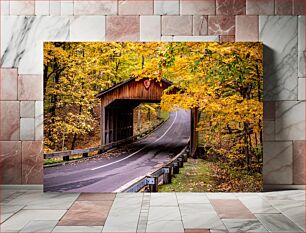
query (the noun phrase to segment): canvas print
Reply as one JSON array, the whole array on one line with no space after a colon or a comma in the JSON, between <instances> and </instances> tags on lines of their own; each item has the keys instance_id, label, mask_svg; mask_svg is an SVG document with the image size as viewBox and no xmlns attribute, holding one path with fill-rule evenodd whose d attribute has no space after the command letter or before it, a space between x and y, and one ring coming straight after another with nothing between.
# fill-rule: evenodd
<instances>
[{"instance_id":1,"label":"canvas print","mask_svg":"<svg viewBox=\"0 0 306 233\"><path fill-rule=\"evenodd\" d=\"M263 141L263 45L258 42L223 42L93 42L44 42L44 191L55 192L257 192L262 190Z\"/></svg>"}]
</instances>

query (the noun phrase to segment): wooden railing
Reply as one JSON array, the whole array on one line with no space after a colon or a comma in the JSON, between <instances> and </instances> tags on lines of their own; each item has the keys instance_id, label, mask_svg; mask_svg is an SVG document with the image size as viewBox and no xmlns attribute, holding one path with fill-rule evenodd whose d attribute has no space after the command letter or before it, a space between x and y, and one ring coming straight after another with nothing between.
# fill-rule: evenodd
<instances>
[{"instance_id":1,"label":"wooden railing","mask_svg":"<svg viewBox=\"0 0 306 233\"><path fill-rule=\"evenodd\" d=\"M121 140L107 144L101 146L88 148L84 149L79 149L63 151L47 153L44 153L44 159L58 158L62 158L64 162L65 161L69 161L70 160L70 156L82 155L83 159L84 158L88 157L88 154L92 152L96 152L97 150L97 154L100 154L118 146L133 142L148 135L150 133L155 130L165 122L166 121L161 121L161 122L148 130L140 134Z\"/></svg>"},{"instance_id":2,"label":"wooden railing","mask_svg":"<svg viewBox=\"0 0 306 233\"><path fill-rule=\"evenodd\" d=\"M171 183L172 178L173 174L179 174L179 170L183 167L184 162L187 162L187 159L190 151L189 146L189 144L190 140L189 140L187 145L183 148L183 150L168 162L167 163L162 165L154 171L131 182L127 184L116 190L116 192L138 192L142 190L144 191L153 192L158 192L158 185L161 184L166 184Z\"/></svg>"}]
</instances>

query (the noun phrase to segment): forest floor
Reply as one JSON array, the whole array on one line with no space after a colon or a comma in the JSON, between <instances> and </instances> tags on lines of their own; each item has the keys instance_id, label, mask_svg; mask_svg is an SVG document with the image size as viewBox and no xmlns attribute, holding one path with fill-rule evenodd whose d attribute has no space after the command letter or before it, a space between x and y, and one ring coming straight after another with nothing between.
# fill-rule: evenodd
<instances>
[{"instance_id":1,"label":"forest floor","mask_svg":"<svg viewBox=\"0 0 306 233\"><path fill-rule=\"evenodd\" d=\"M200 159L194 159L188 158L188 162L184 163L184 167L180 169L180 173L173 176L171 184L167 184L159 186L159 192L258 192L262 191L262 176L260 173L248 174L244 171L238 171L233 169L226 166L222 163L217 161L211 161Z\"/></svg>"}]
</instances>

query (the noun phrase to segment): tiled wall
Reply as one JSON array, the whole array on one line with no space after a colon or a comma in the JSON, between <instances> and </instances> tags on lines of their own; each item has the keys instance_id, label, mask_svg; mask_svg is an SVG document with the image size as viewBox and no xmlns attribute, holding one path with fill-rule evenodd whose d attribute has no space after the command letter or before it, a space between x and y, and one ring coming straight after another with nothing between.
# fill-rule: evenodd
<instances>
[{"instance_id":1,"label":"tiled wall","mask_svg":"<svg viewBox=\"0 0 306 233\"><path fill-rule=\"evenodd\" d=\"M42 184L42 159L43 117L42 112L43 98L42 89L43 85L42 74L42 41L186 41L261 41L265 44L264 61L264 177L265 184L304 184L305 120L305 33L304 10L304 0L142 0L58 1L49 0L9 1L1 0L1 75L0 104L1 108L0 133L0 151L3 175L2 182L9 184Z\"/></svg>"}]
</instances>

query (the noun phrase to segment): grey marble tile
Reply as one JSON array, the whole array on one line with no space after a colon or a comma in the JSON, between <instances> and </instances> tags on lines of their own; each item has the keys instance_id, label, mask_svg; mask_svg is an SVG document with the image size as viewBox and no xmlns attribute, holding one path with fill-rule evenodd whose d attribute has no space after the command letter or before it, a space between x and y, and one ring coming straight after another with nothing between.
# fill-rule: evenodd
<instances>
[{"instance_id":1,"label":"grey marble tile","mask_svg":"<svg viewBox=\"0 0 306 233\"><path fill-rule=\"evenodd\" d=\"M8 1L0 1L1 7L1 14L2 16L7 15L9 15L10 9L10 2Z\"/></svg>"},{"instance_id":2,"label":"grey marble tile","mask_svg":"<svg viewBox=\"0 0 306 233\"><path fill-rule=\"evenodd\" d=\"M253 213L280 213L280 211L274 208L270 203L263 199L259 196L255 197L256 196L251 196L249 197L245 197L239 198L242 203ZM259 230L258 232L260 232Z\"/></svg>"},{"instance_id":3,"label":"grey marble tile","mask_svg":"<svg viewBox=\"0 0 306 233\"><path fill-rule=\"evenodd\" d=\"M86 233L93 232L98 233L96 232L101 232L103 228L103 226L56 226L53 230L52 232L56 233L61 232L72 232L74 233L79 232Z\"/></svg>"},{"instance_id":4,"label":"grey marble tile","mask_svg":"<svg viewBox=\"0 0 306 233\"><path fill-rule=\"evenodd\" d=\"M272 121L264 120L263 136L263 140L266 141L275 141L275 121Z\"/></svg>"},{"instance_id":5,"label":"grey marble tile","mask_svg":"<svg viewBox=\"0 0 306 233\"><path fill-rule=\"evenodd\" d=\"M23 209L14 215L4 222L1 226L1 230L4 232L19 231L24 227L31 221L36 220L58 220L65 214L66 210L25 210Z\"/></svg>"},{"instance_id":6,"label":"grey marble tile","mask_svg":"<svg viewBox=\"0 0 306 233\"><path fill-rule=\"evenodd\" d=\"M61 1L53 1L51 0L50 3L50 15L53 16L60 16L61 14Z\"/></svg>"},{"instance_id":7,"label":"grey marble tile","mask_svg":"<svg viewBox=\"0 0 306 233\"><path fill-rule=\"evenodd\" d=\"M180 211L178 207L170 206L160 207L162 206L160 206L149 207L151 208L149 210L148 221L163 221L161 220L170 221L177 221L181 220L181 216Z\"/></svg>"},{"instance_id":8,"label":"grey marble tile","mask_svg":"<svg viewBox=\"0 0 306 233\"><path fill-rule=\"evenodd\" d=\"M177 198L175 193L152 193L151 196L150 202L150 206L178 206Z\"/></svg>"},{"instance_id":9,"label":"grey marble tile","mask_svg":"<svg viewBox=\"0 0 306 233\"><path fill-rule=\"evenodd\" d=\"M80 195L75 193L68 194L70 193L44 193L40 191L34 191L30 192L27 192L12 200L7 203L7 204L16 205L26 205L25 209L54 209L65 210L69 208L77 198Z\"/></svg>"},{"instance_id":10,"label":"grey marble tile","mask_svg":"<svg viewBox=\"0 0 306 233\"><path fill-rule=\"evenodd\" d=\"M292 141L284 142L264 142L263 151L263 164L264 162L263 171L263 176L264 184L293 184L293 177L292 170L293 168Z\"/></svg>"},{"instance_id":11,"label":"grey marble tile","mask_svg":"<svg viewBox=\"0 0 306 233\"><path fill-rule=\"evenodd\" d=\"M31 221L20 230L20 232L51 232L54 228L56 225L58 221L54 220L34 220L32 221Z\"/></svg>"},{"instance_id":12,"label":"grey marble tile","mask_svg":"<svg viewBox=\"0 0 306 233\"><path fill-rule=\"evenodd\" d=\"M303 76L303 78L298 78L298 100L301 101L306 100L305 91L306 87L305 80L306 80Z\"/></svg>"},{"instance_id":13,"label":"grey marble tile","mask_svg":"<svg viewBox=\"0 0 306 233\"><path fill-rule=\"evenodd\" d=\"M177 199L179 204L188 203L199 203L204 204L202 203L210 204L210 203L205 193L176 193Z\"/></svg>"},{"instance_id":14,"label":"grey marble tile","mask_svg":"<svg viewBox=\"0 0 306 233\"><path fill-rule=\"evenodd\" d=\"M159 15L179 15L179 0L165 0L161 1L154 1L154 14Z\"/></svg>"},{"instance_id":15,"label":"grey marble tile","mask_svg":"<svg viewBox=\"0 0 306 233\"><path fill-rule=\"evenodd\" d=\"M231 219L223 219L223 222L229 231L230 232L270 232L257 220L249 220Z\"/></svg>"},{"instance_id":16,"label":"grey marble tile","mask_svg":"<svg viewBox=\"0 0 306 233\"><path fill-rule=\"evenodd\" d=\"M43 140L43 101L35 101L35 140Z\"/></svg>"},{"instance_id":17,"label":"grey marble tile","mask_svg":"<svg viewBox=\"0 0 306 233\"><path fill-rule=\"evenodd\" d=\"M297 16L259 16L259 23L260 33L259 38L264 44L264 100L296 100L297 98L297 57L298 44L297 35Z\"/></svg>"},{"instance_id":18,"label":"grey marble tile","mask_svg":"<svg viewBox=\"0 0 306 233\"><path fill-rule=\"evenodd\" d=\"M23 205L13 205L1 204L0 206L1 212L1 216L0 214L1 219L1 223L5 221L13 215L19 211L25 206Z\"/></svg>"},{"instance_id":19,"label":"grey marble tile","mask_svg":"<svg viewBox=\"0 0 306 233\"><path fill-rule=\"evenodd\" d=\"M184 233L184 230L183 225L181 221L149 221L147 225L146 232L171 232L180 233Z\"/></svg>"},{"instance_id":20,"label":"grey marble tile","mask_svg":"<svg viewBox=\"0 0 306 233\"><path fill-rule=\"evenodd\" d=\"M174 36L173 39L173 41L180 42L192 41L193 42L217 42L219 41L219 37L217 36Z\"/></svg>"},{"instance_id":21,"label":"grey marble tile","mask_svg":"<svg viewBox=\"0 0 306 233\"><path fill-rule=\"evenodd\" d=\"M301 228L300 228L293 222L283 215L281 214L256 214L256 216L258 219L264 226L267 229L271 232L303 232Z\"/></svg>"},{"instance_id":22,"label":"grey marble tile","mask_svg":"<svg viewBox=\"0 0 306 233\"><path fill-rule=\"evenodd\" d=\"M305 16L298 16L298 76L304 78L305 78Z\"/></svg>"},{"instance_id":23,"label":"grey marble tile","mask_svg":"<svg viewBox=\"0 0 306 233\"><path fill-rule=\"evenodd\" d=\"M77 16L72 18L71 17L70 32L70 40L73 41L105 41L105 16Z\"/></svg>"},{"instance_id":24,"label":"grey marble tile","mask_svg":"<svg viewBox=\"0 0 306 233\"><path fill-rule=\"evenodd\" d=\"M282 140L305 140L305 102L299 101L277 101L276 104L276 112L275 129L276 139L277 141Z\"/></svg>"},{"instance_id":25,"label":"grey marble tile","mask_svg":"<svg viewBox=\"0 0 306 233\"><path fill-rule=\"evenodd\" d=\"M1 67L18 67L19 74L43 74L43 41L64 41L69 39L69 25L70 19L69 17L51 16L26 16L28 17L20 16L3 16L1 19L1 48L2 46L1 55Z\"/></svg>"},{"instance_id":26,"label":"grey marble tile","mask_svg":"<svg viewBox=\"0 0 306 233\"><path fill-rule=\"evenodd\" d=\"M62 0L61 3L61 14L62 16L73 15L74 11L74 2L71 0Z\"/></svg>"},{"instance_id":27,"label":"grey marble tile","mask_svg":"<svg viewBox=\"0 0 306 233\"><path fill-rule=\"evenodd\" d=\"M289 190L287 191L279 191L271 192L259 193L260 196L265 199L270 201L271 200L283 200L300 201L304 202L305 200L305 190Z\"/></svg>"},{"instance_id":28,"label":"grey marble tile","mask_svg":"<svg viewBox=\"0 0 306 233\"><path fill-rule=\"evenodd\" d=\"M36 0L35 3L35 15L46 15L46 16L50 15L50 2L47 0Z\"/></svg>"}]
</instances>

